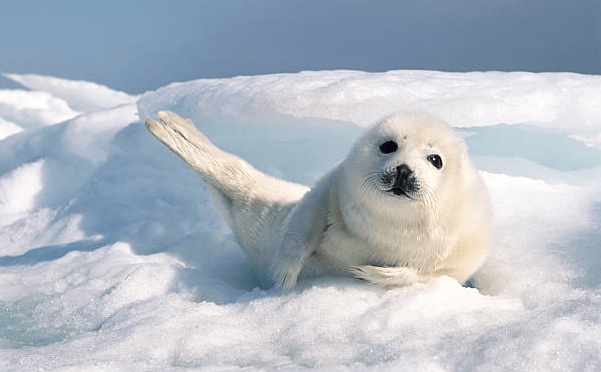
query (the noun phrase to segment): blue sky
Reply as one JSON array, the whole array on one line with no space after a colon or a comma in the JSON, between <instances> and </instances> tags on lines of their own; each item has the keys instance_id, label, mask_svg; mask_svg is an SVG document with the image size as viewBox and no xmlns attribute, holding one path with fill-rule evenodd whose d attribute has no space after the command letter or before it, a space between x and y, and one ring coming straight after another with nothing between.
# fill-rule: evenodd
<instances>
[{"instance_id":1,"label":"blue sky","mask_svg":"<svg viewBox=\"0 0 601 372\"><path fill-rule=\"evenodd\" d=\"M344 69L379 71L398 69L431 69L447 71L496 70L509 71L567 71L601 75L601 7L598 0L242 0L196 1L192 0L50 1L19 0L5 3L0 7L0 72L33 73L94 81L132 94L154 89L174 81L307 70ZM0 87L11 87L7 79L1 79Z\"/></svg>"}]
</instances>

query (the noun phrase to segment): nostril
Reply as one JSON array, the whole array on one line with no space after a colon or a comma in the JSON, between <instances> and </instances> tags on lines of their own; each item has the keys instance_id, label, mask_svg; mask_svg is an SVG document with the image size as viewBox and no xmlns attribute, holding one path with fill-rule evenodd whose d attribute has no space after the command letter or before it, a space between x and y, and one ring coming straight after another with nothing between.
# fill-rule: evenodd
<instances>
[{"instance_id":1,"label":"nostril","mask_svg":"<svg viewBox=\"0 0 601 372\"><path fill-rule=\"evenodd\" d=\"M397 166L396 171L397 169L397 174L402 178L406 177L412 174L413 172L406 164L402 164L402 165Z\"/></svg>"}]
</instances>

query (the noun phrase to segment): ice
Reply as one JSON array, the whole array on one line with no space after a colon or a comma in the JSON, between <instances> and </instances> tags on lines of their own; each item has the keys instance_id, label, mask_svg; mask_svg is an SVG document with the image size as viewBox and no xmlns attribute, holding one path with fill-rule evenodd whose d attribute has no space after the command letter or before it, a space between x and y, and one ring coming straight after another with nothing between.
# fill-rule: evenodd
<instances>
[{"instance_id":1,"label":"ice","mask_svg":"<svg viewBox=\"0 0 601 372\"><path fill-rule=\"evenodd\" d=\"M9 121L21 127L29 129L47 125L51 125L74 117L80 113L73 110L65 101L46 92L40 92L21 90L12 90L2 89L0 92L0 116L3 122Z\"/></svg>"},{"instance_id":2,"label":"ice","mask_svg":"<svg viewBox=\"0 0 601 372\"><path fill-rule=\"evenodd\" d=\"M601 78L567 73L446 73L430 71L393 71L385 73L350 71L320 71L174 83L136 98L93 83L33 75L7 75L31 90L0 90L0 198L0 371L78 370L101 371L263 370L388 371L595 371L601 369L601 178L601 150L596 139L601 131ZM428 109L460 129L490 191L494 209L496 230L490 258L465 288L446 276L408 288L382 290L348 278L323 277L299 282L297 289L287 292L265 284L242 253L197 175L146 131L140 120L167 108L192 119L216 144L241 156L267 173L310 185L345 156L362 128L398 110Z\"/></svg>"},{"instance_id":3,"label":"ice","mask_svg":"<svg viewBox=\"0 0 601 372\"><path fill-rule=\"evenodd\" d=\"M489 72L451 73L432 71L392 71L384 73L369 73L357 71L308 71L295 74L280 74L257 76L244 76L227 79L211 79L172 84L144 95L138 103L142 117L166 107L189 109L191 116L203 114L247 117L280 114L301 118L323 118L355 123L362 126L372 125L374 121L397 111L409 109L424 109L437 115L455 126L470 127L476 125L517 124L534 122L548 126L566 126L573 130L590 127L598 128L601 121L601 107L597 104L601 99L598 87L601 83L601 77L564 73Z\"/></svg>"},{"instance_id":4,"label":"ice","mask_svg":"<svg viewBox=\"0 0 601 372\"><path fill-rule=\"evenodd\" d=\"M81 81L77 81L33 74L16 74L6 73L1 75L31 90L45 92L68 103L71 108L77 111L84 112L91 112L130 103L135 103L137 97L129 95L125 93L113 90L105 86L91 82Z\"/></svg>"},{"instance_id":5,"label":"ice","mask_svg":"<svg viewBox=\"0 0 601 372\"><path fill-rule=\"evenodd\" d=\"M15 134L22 131L24 129L22 128L16 124L6 120L0 118L0 140L1 140L13 134Z\"/></svg>"},{"instance_id":6,"label":"ice","mask_svg":"<svg viewBox=\"0 0 601 372\"><path fill-rule=\"evenodd\" d=\"M35 205L35 198L43 188L42 178L42 174L44 163L43 159L39 161L22 165L0 178L0 224L7 225L25 216Z\"/></svg>"},{"instance_id":7,"label":"ice","mask_svg":"<svg viewBox=\"0 0 601 372\"><path fill-rule=\"evenodd\" d=\"M547 168L563 171L576 171L584 169L592 169L601 167L601 151L578 140L570 138L559 132L545 130L531 125L496 125L496 126L477 128L468 128L472 135L466 139L472 154L481 156L505 158L518 158L532 161ZM509 141L512 146L506 146Z\"/></svg>"}]
</instances>

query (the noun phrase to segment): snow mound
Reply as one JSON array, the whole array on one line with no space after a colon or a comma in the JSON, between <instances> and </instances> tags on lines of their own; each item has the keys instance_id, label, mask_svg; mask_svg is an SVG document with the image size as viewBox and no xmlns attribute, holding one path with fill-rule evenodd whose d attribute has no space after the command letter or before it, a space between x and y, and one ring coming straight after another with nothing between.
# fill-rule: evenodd
<instances>
[{"instance_id":1,"label":"snow mound","mask_svg":"<svg viewBox=\"0 0 601 372\"><path fill-rule=\"evenodd\" d=\"M23 102L12 92L0 107L0 116L24 128L0 141L0 371L75 370L116 371L249 370L402 371L480 371L529 370L595 371L601 369L601 174L601 149L590 146L601 129L599 77L572 74L396 72L325 71L178 82L135 98L91 83L29 75L14 78L35 91L20 96L25 102L31 94L43 94L78 110L77 116L43 122L45 116L58 118L56 106L18 111ZM466 288L446 276L423 284L385 291L352 279L325 277L300 282L294 292L263 286L236 243L197 175L145 130L141 120L167 108L189 118L218 145L241 156L267 173L309 185L345 156L361 128L397 110L426 108L460 128L490 191L497 223L491 256Z\"/></svg>"},{"instance_id":2,"label":"snow mound","mask_svg":"<svg viewBox=\"0 0 601 372\"><path fill-rule=\"evenodd\" d=\"M362 126L372 125L374 121L397 111L412 109L424 109L439 116L452 125L464 127L533 122L566 126L574 129L597 127L601 124L601 107L597 104L601 99L601 93L597 87L601 84L601 77L564 73L489 72L451 73L431 71L392 71L384 73L369 73L357 71L308 71L295 74L281 74L257 76L243 76L227 79L210 79L172 84L144 95L139 102L140 116L150 116L165 107L189 109L192 117L203 114L242 117L279 114L302 118L321 118L349 122Z\"/></svg>"},{"instance_id":3,"label":"snow mound","mask_svg":"<svg viewBox=\"0 0 601 372\"><path fill-rule=\"evenodd\" d=\"M6 120L0 118L0 140L1 140L12 135L20 132L24 130L22 128L16 124Z\"/></svg>"},{"instance_id":4,"label":"snow mound","mask_svg":"<svg viewBox=\"0 0 601 372\"><path fill-rule=\"evenodd\" d=\"M135 103L137 97L129 95L123 92L116 91L105 86L91 82L81 81L75 81L54 77L31 74L21 74L5 73L1 75L33 91L45 92L68 103L71 108L80 112L90 112L110 108L121 105Z\"/></svg>"},{"instance_id":5,"label":"snow mound","mask_svg":"<svg viewBox=\"0 0 601 372\"><path fill-rule=\"evenodd\" d=\"M22 90L0 90L0 117L3 118L3 122L9 121L23 128L33 128L55 124L74 117L80 113L70 108L67 102L52 95L46 92L38 92Z\"/></svg>"}]
</instances>

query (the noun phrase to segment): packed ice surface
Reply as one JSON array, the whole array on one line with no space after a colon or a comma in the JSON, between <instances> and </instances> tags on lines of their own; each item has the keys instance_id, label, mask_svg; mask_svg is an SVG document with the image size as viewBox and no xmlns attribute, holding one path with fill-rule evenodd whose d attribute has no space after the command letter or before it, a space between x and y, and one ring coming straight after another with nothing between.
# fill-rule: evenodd
<instances>
[{"instance_id":1,"label":"packed ice surface","mask_svg":"<svg viewBox=\"0 0 601 372\"><path fill-rule=\"evenodd\" d=\"M194 81L172 84L136 98L93 83L33 75L6 75L31 90L0 90L0 230L0 371L128 371L235 370L416 371L596 371L601 369L601 125L601 77L559 73L446 73L426 71L359 72L355 71L326 71ZM310 185L344 157L362 128L393 112L413 109L430 110L461 130L490 190L497 220L491 256L466 288L446 277L406 288L382 290L352 279L325 277L303 281L291 292L261 285L195 173L146 131L141 120L167 108L189 118L218 145L241 156L267 173Z\"/></svg>"}]
</instances>

